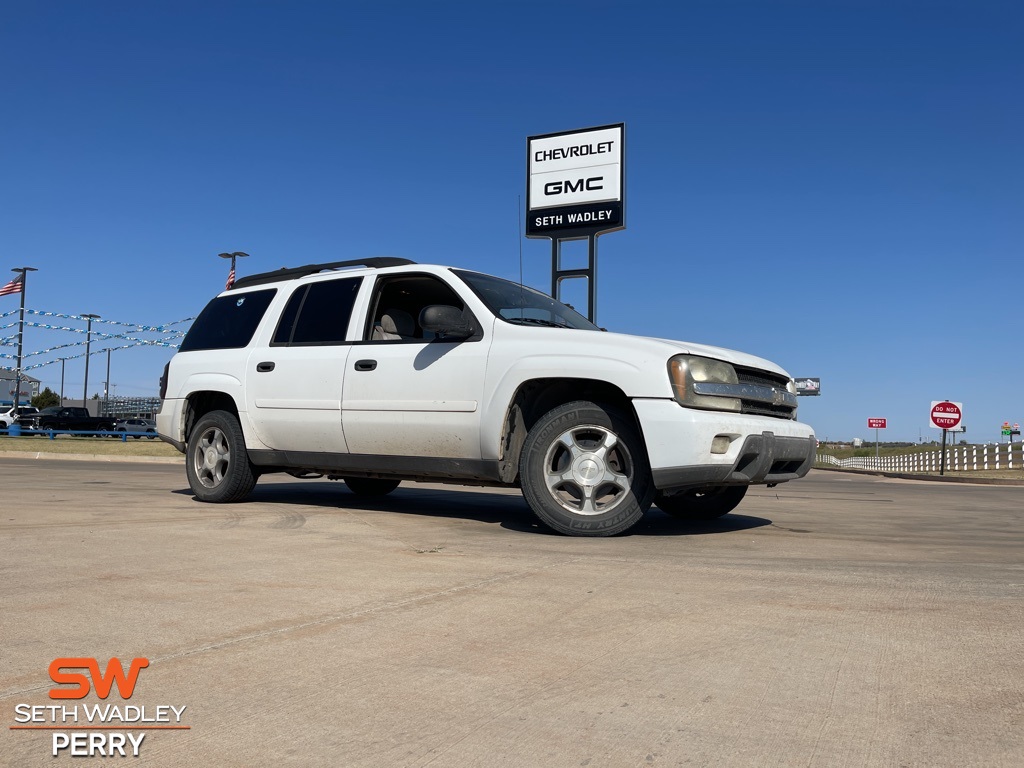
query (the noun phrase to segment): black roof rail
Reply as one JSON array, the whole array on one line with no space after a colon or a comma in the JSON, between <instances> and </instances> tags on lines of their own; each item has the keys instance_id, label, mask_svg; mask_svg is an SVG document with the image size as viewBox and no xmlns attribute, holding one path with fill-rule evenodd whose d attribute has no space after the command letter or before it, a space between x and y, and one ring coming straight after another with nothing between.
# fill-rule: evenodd
<instances>
[{"instance_id":1,"label":"black roof rail","mask_svg":"<svg viewBox=\"0 0 1024 768\"><path fill-rule=\"evenodd\" d=\"M308 265L300 267L288 268L246 276L235 281L229 290L280 281L296 279L323 271L351 267L359 267L380 268L416 264L412 260L396 257L374 257L370 258Z\"/></svg>"}]
</instances>

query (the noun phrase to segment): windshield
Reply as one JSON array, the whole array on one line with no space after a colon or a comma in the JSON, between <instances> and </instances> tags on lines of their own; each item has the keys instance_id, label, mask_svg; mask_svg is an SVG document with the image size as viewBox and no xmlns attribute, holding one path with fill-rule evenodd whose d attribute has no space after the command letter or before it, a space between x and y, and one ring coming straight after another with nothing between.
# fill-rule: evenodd
<instances>
[{"instance_id":1,"label":"windshield","mask_svg":"<svg viewBox=\"0 0 1024 768\"><path fill-rule=\"evenodd\" d=\"M452 271L464 281L495 315L510 323L526 325L591 330L601 330L573 309L536 290L506 280L483 274L458 270Z\"/></svg>"}]
</instances>

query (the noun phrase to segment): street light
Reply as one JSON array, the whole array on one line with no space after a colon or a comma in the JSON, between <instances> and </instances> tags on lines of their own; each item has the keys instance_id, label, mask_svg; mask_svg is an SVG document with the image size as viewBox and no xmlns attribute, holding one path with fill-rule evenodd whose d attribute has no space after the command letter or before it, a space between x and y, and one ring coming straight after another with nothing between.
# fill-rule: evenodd
<instances>
[{"instance_id":1,"label":"street light","mask_svg":"<svg viewBox=\"0 0 1024 768\"><path fill-rule=\"evenodd\" d=\"M219 257L227 259L231 259L231 265L228 278L225 286L225 290L230 289L235 280L235 276L236 258L243 257L248 257L248 253L237 251L230 253L226 252L218 254Z\"/></svg>"},{"instance_id":2,"label":"street light","mask_svg":"<svg viewBox=\"0 0 1024 768\"><path fill-rule=\"evenodd\" d=\"M25 306L25 301L27 289L27 280L28 272L35 271L39 271L35 268L29 267L23 267L19 268L14 268L10 271L21 274L19 327L18 338L17 365L15 380L15 389L13 395L13 404L16 409L20 402L20 390L22 374L23 346L23 333Z\"/></svg>"},{"instance_id":3,"label":"street light","mask_svg":"<svg viewBox=\"0 0 1024 768\"><path fill-rule=\"evenodd\" d=\"M85 379L83 387L83 407L87 407L87 397L89 366L89 361L91 341L91 324L94 319L100 319L99 314L84 314L80 317L87 319L87 343L85 361Z\"/></svg>"},{"instance_id":4,"label":"street light","mask_svg":"<svg viewBox=\"0 0 1024 768\"><path fill-rule=\"evenodd\" d=\"M104 403L103 407L104 415L109 417L110 413L109 399L110 381L111 353L111 348L108 347L106 351L107 353L106 378L104 384Z\"/></svg>"}]
</instances>

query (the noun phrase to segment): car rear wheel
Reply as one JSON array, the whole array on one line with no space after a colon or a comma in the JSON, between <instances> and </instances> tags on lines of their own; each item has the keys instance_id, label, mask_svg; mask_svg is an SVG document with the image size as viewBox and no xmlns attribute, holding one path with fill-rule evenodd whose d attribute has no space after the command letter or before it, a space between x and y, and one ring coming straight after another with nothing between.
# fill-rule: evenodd
<instances>
[{"instance_id":1,"label":"car rear wheel","mask_svg":"<svg viewBox=\"0 0 1024 768\"><path fill-rule=\"evenodd\" d=\"M557 532L578 536L609 536L625 532L639 521L651 503L655 491L643 442L632 419L613 408L586 401L574 401L557 407L540 418L530 431L523 446L520 462L520 481L525 499L540 520Z\"/></svg>"},{"instance_id":2,"label":"car rear wheel","mask_svg":"<svg viewBox=\"0 0 1024 768\"><path fill-rule=\"evenodd\" d=\"M237 418L231 413L219 410L209 412L201 418L192 431L187 448L186 470L191 489L198 499L205 502L223 503L240 501L250 493L256 482L256 476L248 459L243 434Z\"/></svg>"},{"instance_id":3,"label":"car rear wheel","mask_svg":"<svg viewBox=\"0 0 1024 768\"><path fill-rule=\"evenodd\" d=\"M728 514L741 502L747 491L748 486L724 486L715 488L691 489L668 494L659 494L654 502L661 510L674 517L686 520L697 521L714 519Z\"/></svg>"},{"instance_id":4,"label":"car rear wheel","mask_svg":"<svg viewBox=\"0 0 1024 768\"><path fill-rule=\"evenodd\" d=\"M364 478L352 477L343 479L349 490L353 493L360 496L377 497L388 495L399 486L400 481L396 480L373 478Z\"/></svg>"}]
</instances>

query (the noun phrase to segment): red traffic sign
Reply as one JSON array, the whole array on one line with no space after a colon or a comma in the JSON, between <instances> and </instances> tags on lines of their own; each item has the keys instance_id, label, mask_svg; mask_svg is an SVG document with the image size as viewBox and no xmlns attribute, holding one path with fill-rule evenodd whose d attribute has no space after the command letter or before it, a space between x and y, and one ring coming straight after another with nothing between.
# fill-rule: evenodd
<instances>
[{"instance_id":1,"label":"red traffic sign","mask_svg":"<svg viewBox=\"0 0 1024 768\"><path fill-rule=\"evenodd\" d=\"M883 429L887 428L887 418L867 418L867 424L868 428L873 429Z\"/></svg>"},{"instance_id":2,"label":"red traffic sign","mask_svg":"<svg viewBox=\"0 0 1024 768\"><path fill-rule=\"evenodd\" d=\"M962 403L958 403L947 401L933 401L931 405L930 419L933 427L943 429L951 429L957 427L962 419Z\"/></svg>"}]
</instances>

